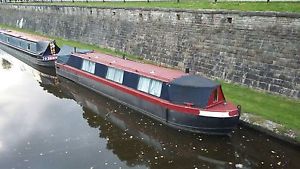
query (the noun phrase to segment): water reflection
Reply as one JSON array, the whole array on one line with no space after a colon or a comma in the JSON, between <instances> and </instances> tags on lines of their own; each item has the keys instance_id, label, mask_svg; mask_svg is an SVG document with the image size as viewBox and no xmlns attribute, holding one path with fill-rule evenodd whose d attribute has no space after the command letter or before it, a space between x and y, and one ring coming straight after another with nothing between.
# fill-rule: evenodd
<instances>
[{"instance_id":1,"label":"water reflection","mask_svg":"<svg viewBox=\"0 0 300 169\"><path fill-rule=\"evenodd\" d=\"M231 137L219 137L194 134L171 129L159 123L109 99L84 88L64 78L57 78L54 71L38 68L33 68L29 66L0 50L0 59L8 61L11 65L9 70L3 68L0 72L1 81L0 88L0 168L53 168L57 169L70 168L143 168L159 169L176 168L182 169L189 168L214 168L219 169L232 168L300 168L297 160L300 154L298 147L292 147L254 131L240 127Z\"/></svg>"},{"instance_id":2,"label":"water reflection","mask_svg":"<svg viewBox=\"0 0 300 169\"><path fill-rule=\"evenodd\" d=\"M11 63L8 61L2 58L0 61L1 61L2 68L5 69L10 69L11 67Z\"/></svg>"},{"instance_id":3,"label":"water reflection","mask_svg":"<svg viewBox=\"0 0 300 169\"><path fill-rule=\"evenodd\" d=\"M74 100L83 107L83 116L91 127L99 129L99 137L108 140L107 145L107 149L111 149L122 161L126 161L127 165L131 166L140 165L145 165L151 168L232 168L282 168L293 168L299 166L296 162L299 153L299 149L293 150L292 147L285 147L285 145L254 131L240 127L231 137L226 137L208 136L178 131L173 130L126 107L94 93L73 83L63 78L59 78L61 87L65 91L69 93Z\"/></svg>"}]
</instances>

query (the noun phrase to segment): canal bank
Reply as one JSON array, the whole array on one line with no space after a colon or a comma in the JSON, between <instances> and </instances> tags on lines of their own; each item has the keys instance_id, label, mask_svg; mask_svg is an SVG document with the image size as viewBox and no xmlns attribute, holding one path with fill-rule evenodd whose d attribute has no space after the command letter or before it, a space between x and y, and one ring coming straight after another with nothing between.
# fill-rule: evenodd
<instances>
[{"instance_id":1,"label":"canal bank","mask_svg":"<svg viewBox=\"0 0 300 169\"><path fill-rule=\"evenodd\" d=\"M278 139L288 142L296 146L300 146L299 137L299 131L289 128L284 125L277 123L276 123L269 119L265 117L253 114L254 113L247 113L244 111L241 115L241 125L252 128L259 131L267 134ZM98 47L86 44L82 44L82 43L65 40L61 40L60 38L52 37L52 39L59 39L57 42L62 45L62 44L66 44L79 47L80 48L86 48L99 50L103 53L103 49L99 49ZM125 55L128 55L125 53L116 53L112 50L106 49L104 52L111 54ZM139 58L131 55L130 58L133 59L138 59L141 61L143 61ZM2 48L9 52L11 52L11 50L6 47L2 46ZM232 97L230 93L225 93L231 97ZM255 91L249 90L248 93L250 92L254 92ZM2 27L6 27L3 24ZM240 91L241 94L244 91ZM236 102L237 105L240 102ZM253 106L255 106L255 103L253 103ZM226 86L224 90L226 91ZM262 94L260 93L262 92L258 93L256 94ZM23 31L27 31L25 30L20 30ZM244 100L239 98L241 100L240 101ZM266 98L269 99L273 99L271 98Z\"/></svg>"},{"instance_id":2,"label":"canal bank","mask_svg":"<svg viewBox=\"0 0 300 169\"><path fill-rule=\"evenodd\" d=\"M300 147L299 133L300 132L295 130L287 128L284 125L274 122L263 117L258 115L243 112L241 115L240 120L240 124L243 126L251 128L258 131L262 132L280 140L287 142L296 146L296 147Z\"/></svg>"}]
</instances>

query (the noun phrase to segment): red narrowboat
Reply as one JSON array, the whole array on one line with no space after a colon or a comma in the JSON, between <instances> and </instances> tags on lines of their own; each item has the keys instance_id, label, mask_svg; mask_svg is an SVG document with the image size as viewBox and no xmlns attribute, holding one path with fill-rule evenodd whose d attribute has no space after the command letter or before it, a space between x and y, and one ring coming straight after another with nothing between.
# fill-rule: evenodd
<instances>
[{"instance_id":1,"label":"red narrowboat","mask_svg":"<svg viewBox=\"0 0 300 169\"><path fill-rule=\"evenodd\" d=\"M56 71L57 75L64 77L90 89L128 106L165 124L178 129L200 133L217 134L228 134L238 125L240 113L240 108L225 100L221 85L211 80L197 75L193 75L177 70L170 69L148 64L141 63L91 51L64 52L61 49L56 64Z\"/></svg>"}]
</instances>

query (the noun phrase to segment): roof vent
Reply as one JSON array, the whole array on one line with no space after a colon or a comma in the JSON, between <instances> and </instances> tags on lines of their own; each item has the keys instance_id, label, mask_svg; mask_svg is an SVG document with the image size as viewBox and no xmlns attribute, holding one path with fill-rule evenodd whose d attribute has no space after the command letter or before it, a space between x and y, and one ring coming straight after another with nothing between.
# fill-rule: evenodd
<instances>
[{"instance_id":1,"label":"roof vent","mask_svg":"<svg viewBox=\"0 0 300 169\"><path fill-rule=\"evenodd\" d=\"M151 71L150 74L154 74L155 72L156 71Z\"/></svg>"}]
</instances>

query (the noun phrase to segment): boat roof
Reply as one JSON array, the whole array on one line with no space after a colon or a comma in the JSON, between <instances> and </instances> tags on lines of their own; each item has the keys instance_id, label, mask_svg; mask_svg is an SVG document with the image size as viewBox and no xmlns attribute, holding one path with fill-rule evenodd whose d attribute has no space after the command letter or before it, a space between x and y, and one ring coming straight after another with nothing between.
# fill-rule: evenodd
<instances>
[{"instance_id":1,"label":"boat roof","mask_svg":"<svg viewBox=\"0 0 300 169\"><path fill-rule=\"evenodd\" d=\"M76 53L71 54L79 57L89 60L106 65L112 67L126 71L136 73L143 76L159 80L166 82L169 82L173 80L182 76L186 75L188 75L183 72L178 70L171 69L149 64L142 63L134 61L124 59L112 56L105 54L95 52L92 52L88 53L82 53L84 54Z\"/></svg>"},{"instance_id":2,"label":"boat roof","mask_svg":"<svg viewBox=\"0 0 300 169\"><path fill-rule=\"evenodd\" d=\"M197 88L214 88L220 85L220 84L209 79L196 75L191 75L187 76L183 76L172 81L170 84L184 87L185 86Z\"/></svg>"},{"instance_id":3,"label":"boat roof","mask_svg":"<svg viewBox=\"0 0 300 169\"><path fill-rule=\"evenodd\" d=\"M37 35L33 35L28 33L20 32L12 30L10 30L0 29L0 33L6 34L12 36L26 40L33 41L33 42L46 41L53 41L49 39L48 38Z\"/></svg>"}]
</instances>

